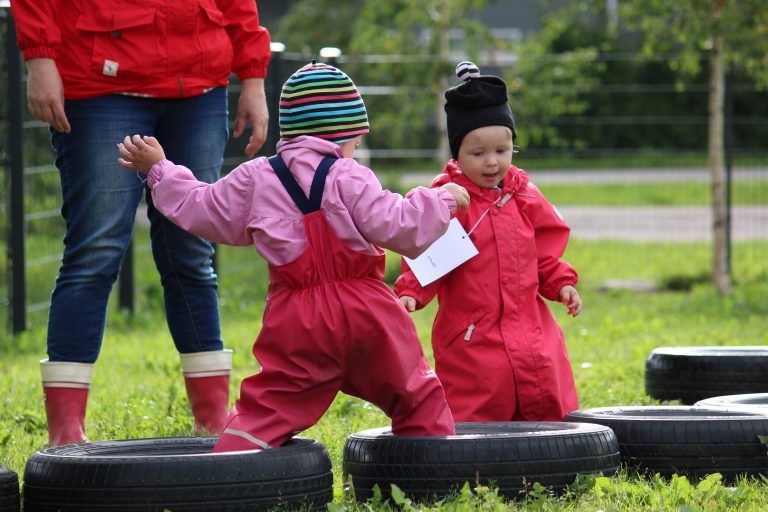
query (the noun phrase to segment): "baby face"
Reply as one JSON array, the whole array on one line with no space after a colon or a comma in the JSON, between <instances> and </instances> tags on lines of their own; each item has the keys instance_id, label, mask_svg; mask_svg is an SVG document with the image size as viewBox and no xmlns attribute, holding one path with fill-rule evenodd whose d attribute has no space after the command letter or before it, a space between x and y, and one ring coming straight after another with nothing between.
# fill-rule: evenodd
<instances>
[{"instance_id":1,"label":"baby face","mask_svg":"<svg viewBox=\"0 0 768 512\"><path fill-rule=\"evenodd\" d=\"M482 127L471 131L463 138L459 149L458 160L463 172L470 181L483 188L492 188L502 181L508 172L511 164L513 151L513 140L511 130L504 126L495 125Z\"/></svg>"}]
</instances>

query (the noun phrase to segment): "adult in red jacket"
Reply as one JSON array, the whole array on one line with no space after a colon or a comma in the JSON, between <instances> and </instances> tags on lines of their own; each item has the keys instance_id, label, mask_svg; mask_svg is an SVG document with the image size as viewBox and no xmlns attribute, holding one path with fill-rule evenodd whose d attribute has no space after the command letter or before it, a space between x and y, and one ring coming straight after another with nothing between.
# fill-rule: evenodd
<instances>
[{"instance_id":1,"label":"adult in red jacket","mask_svg":"<svg viewBox=\"0 0 768 512\"><path fill-rule=\"evenodd\" d=\"M511 164L515 127L507 101L506 85L499 78L480 76L476 69L467 81L446 93L449 135L454 157L432 184L435 188L451 181L466 188L471 198L468 210L456 216L480 253L424 288L404 261L403 273L395 282L395 291L408 310L421 309L437 295L440 306L431 332L436 371L445 389L456 422L524 420L559 421L579 404L562 331L542 298L563 302L574 316L580 312L581 302L575 289L577 274L571 265L561 259L569 238L569 227L523 171Z\"/></svg>"},{"instance_id":2,"label":"adult in red jacket","mask_svg":"<svg viewBox=\"0 0 768 512\"><path fill-rule=\"evenodd\" d=\"M48 322L47 357L41 364L50 445L84 441L84 419L93 366L99 354L105 326L108 298L131 239L136 210L145 193L152 250L163 288L167 322L180 358L197 431L220 432L227 417L231 352L224 349L220 331L216 276L212 268L213 247L208 241L188 234L157 213L142 178L123 171L115 160L115 145L129 133L153 135L163 143L169 158L195 170L199 180L210 182L218 180L228 134L227 86L231 71L237 74L242 84L233 135L238 138L249 123L254 127L245 150L252 157L265 141L268 116L263 84L270 56L268 31L260 26L255 0L148 0L132 4L111 0L14 0L11 7L17 28L17 41L28 67L28 103L33 117L50 124L62 192L62 215L66 223L62 262L52 295Z\"/></svg>"}]
</instances>

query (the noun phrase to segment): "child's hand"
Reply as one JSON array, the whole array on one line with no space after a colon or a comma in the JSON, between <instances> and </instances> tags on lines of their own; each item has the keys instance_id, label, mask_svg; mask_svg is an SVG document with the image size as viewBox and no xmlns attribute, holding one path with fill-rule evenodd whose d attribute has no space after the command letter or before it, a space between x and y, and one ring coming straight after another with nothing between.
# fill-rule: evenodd
<instances>
[{"instance_id":1,"label":"child's hand","mask_svg":"<svg viewBox=\"0 0 768 512\"><path fill-rule=\"evenodd\" d=\"M454 183L447 183L440 188L445 189L451 193L454 197L457 203L457 209L463 212L469 207L470 197L466 189L463 187Z\"/></svg>"},{"instance_id":2,"label":"child's hand","mask_svg":"<svg viewBox=\"0 0 768 512\"><path fill-rule=\"evenodd\" d=\"M414 312L416 309L416 300L412 297L403 295L405 296L400 296L400 300L403 305L408 312Z\"/></svg>"},{"instance_id":3,"label":"child's hand","mask_svg":"<svg viewBox=\"0 0 768 512\"><path fill-rule=\"evenodd\" d=\"M133 138L126 136L123 142L117 145L121 156L118 160L121 166L147 174L152 166L161 160L165 159L165 155L162 147L155 137L134 135Z\"/></svg>"},{"instance_id":4,"label":"child's hand","mask_svg":"<svg viewBox=\"0 0 768 512\"><path fill-rule=\"evenodd\" d=\"M566 285L561 288L559 292L559 296L560 302L568 308L568 314L574 317L578 316L582 308L582 303L579 294L574 286L570 285Z\"/></svg>"}]
</instances>

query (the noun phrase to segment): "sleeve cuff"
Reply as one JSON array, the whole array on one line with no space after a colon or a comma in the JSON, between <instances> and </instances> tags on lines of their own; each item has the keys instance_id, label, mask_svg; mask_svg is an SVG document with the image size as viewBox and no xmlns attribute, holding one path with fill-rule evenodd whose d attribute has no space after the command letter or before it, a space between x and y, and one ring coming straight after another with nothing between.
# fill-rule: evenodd
<instances>
[{"instance_id":1,"label":"sleeve cuff","mask_svg":"<svg viewBox=\"0 0 768 512\"><path fill-rule=\"evenodd\" d=\"M559 301L559 293L562 288L567 285L575 286L577 284L577 280L570 277L564 277L556 280L542 289L542 295L549 300L554 301Z\"/></svg>"},{"instance_id":2,"label":"sleeve cuff","mask_svg":"<svg viewBox=\"0 0 768 512\"><path fill-rule=\"evenodd\" d=\"M398 298L405 296L412 297L416 302L416 310L420 310L424 307L422 294L421 290L403 288L396 291Z\"/></svg>"},{"instance_id":3,"label":"sleeve cuff","mask_svg":"<svg viewBox=\"0 0 768 512\"><path fill-rule=\"evenodd\" d=\"M147 183L150 188L152 188L158 183L159 183L166 168L173 166L174 164L170 161L166 159L162 159L156 163L151 167L147 176Z\"/></svg>"},{"instance_id":4,"label":"sleeve cuff","mask_svg":"<svg viewBox=\"0 0 768 512\"><path fill-rule=\"evenodd\" d=\"M47 58L56 59L58 55L57 51L54 47L46 46L41 46L25 49L23 52L24 60L27 61L38 58Z\"/></svg>"},{"instance_id":5,"label":"sleeve cuff","mask_svg":"<svg viewBox=\"0 0 768 512\"><path fill-rule=\"evenodd\" d=\"M235 72L239 80L243 80L251 78L265 78L267 73L267 66L253 66L239 69L238 68Z\"/></svg>"},{"instance_id":6,"label":"sleeve cuff","mask_svg":"<svg viewBox=\"0 0 768 512\"><path fill-rule=\"evenodd\" d=\"M448 190L441 188L437 189L439 196L445 203L449 208L451 214L455 213L457 209L457 203L455 197Z\"/></svg>"}]
</instances>

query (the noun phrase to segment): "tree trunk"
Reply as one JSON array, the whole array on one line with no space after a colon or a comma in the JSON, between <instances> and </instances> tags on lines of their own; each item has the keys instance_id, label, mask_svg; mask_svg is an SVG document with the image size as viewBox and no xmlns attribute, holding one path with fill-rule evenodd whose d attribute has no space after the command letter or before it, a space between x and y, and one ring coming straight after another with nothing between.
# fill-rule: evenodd
<instances>
[{"instance_id":1,"label":"tree trunk","mask_svg":"<svg viewBox=\"0 0 768 512\"><path fill-rule=\"evenodd\" d=\"M711 181L712 208L713 218L713 272L712 277L715 288L722 295L730 295L732 291L731 280L728 265L728 254L730 250L728 243L726 225L727 220L726 203L726 192L724 176L724 103L725 79L723 56L723 38L717 33L713 38L713 46L709 58L710 70L708 152L708 162Z\"/></svg>"},{"instance_id":2,"label":"tree trunk","mask_svg":"<svg viewBox=\"0 0 768 512\"><path fill-rule=\"evenodd\" d=\"M446 115L444 109L444 92L448 85L448 81L441 71L439 75L438 90L436 96L436 120L438 131L438 146L436 156L439 162L446 161L451 157L448 140ZM437 34L438 42L438 60L441 69L449 58L449 39L450 21L449 8L447 0L441 0L439 7L439 18Z\"/></svg>"}]
</instances>

